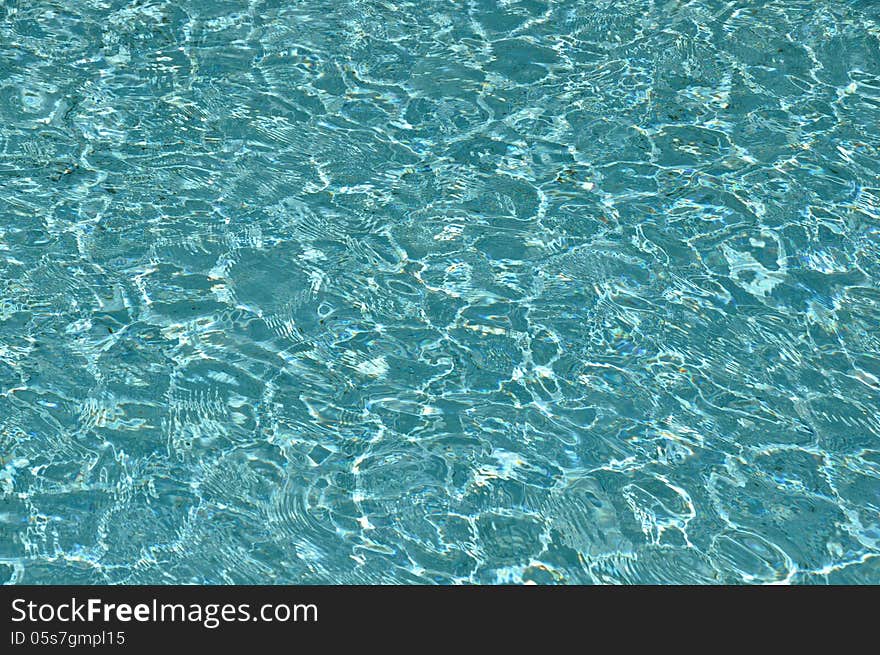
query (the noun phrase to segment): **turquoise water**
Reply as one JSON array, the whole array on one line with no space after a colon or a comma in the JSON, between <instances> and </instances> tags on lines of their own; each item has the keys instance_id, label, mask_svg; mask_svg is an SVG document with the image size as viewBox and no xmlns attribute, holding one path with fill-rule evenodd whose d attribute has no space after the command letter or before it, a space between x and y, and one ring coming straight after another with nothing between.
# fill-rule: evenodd
<instances>
[{"instance_id":1,"label":"turquoise water","mask_svg":"<svg viewBox=\"0 0 880 655\"><path fill-rule=\"evenodd\" d=\"M866 0L319 1L8 0L0 4L0 580L22 583L880 583L880 3Z\"/></svg>"}]
</instances>

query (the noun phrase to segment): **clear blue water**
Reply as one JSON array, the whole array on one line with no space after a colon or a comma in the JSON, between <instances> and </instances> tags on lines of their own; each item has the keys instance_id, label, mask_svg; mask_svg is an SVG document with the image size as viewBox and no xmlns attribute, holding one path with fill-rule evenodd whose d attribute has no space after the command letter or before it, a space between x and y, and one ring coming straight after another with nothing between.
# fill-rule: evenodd
<instances>
[{"instance_id":1,"label":"clear blue water","mask_svg":"<svg viewBox=\"0 0 880 655\"><path fill-rule=\"evenodd\" d=\"M22 583L879 583L880 565L880 3L872 0L315 1L5 0L0 15L0 580Z\"/></svg>"}]
</instances>

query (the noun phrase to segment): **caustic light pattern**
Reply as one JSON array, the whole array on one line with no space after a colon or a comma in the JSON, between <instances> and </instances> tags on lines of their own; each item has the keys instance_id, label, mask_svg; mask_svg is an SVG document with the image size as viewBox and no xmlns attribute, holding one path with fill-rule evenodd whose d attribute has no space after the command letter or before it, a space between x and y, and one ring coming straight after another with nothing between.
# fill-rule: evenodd
<instances>
[{"instance_id":1,"label":"caustic light pattern","mask_svg":"<svg viewBox=\"0 0 880 655\"><path fill-rule=\"evenodd\" d=\"M880 565L880 3L873 0L305 0L6 0L0 14L0 580L14 583L879 583Z\"/></svg>"}]
</instances>

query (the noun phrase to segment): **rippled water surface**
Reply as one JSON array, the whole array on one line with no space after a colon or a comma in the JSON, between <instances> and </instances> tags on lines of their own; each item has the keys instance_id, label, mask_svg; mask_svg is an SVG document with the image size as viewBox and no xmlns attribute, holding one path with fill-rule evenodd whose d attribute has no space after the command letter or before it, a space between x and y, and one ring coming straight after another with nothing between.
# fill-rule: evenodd
<instances>
[{"instance_id":1,"label":"rippled water surface","mask_svg":"<svg viewBox=\"0 0 880 655\"><path fill-rule=\"evenodd\" d=\"M423 0L412 2L361 0L6 0L0 4L0 579L16 583L639 583L880 583L880 3L873 0Z\"/></svg>"}]
</instances>

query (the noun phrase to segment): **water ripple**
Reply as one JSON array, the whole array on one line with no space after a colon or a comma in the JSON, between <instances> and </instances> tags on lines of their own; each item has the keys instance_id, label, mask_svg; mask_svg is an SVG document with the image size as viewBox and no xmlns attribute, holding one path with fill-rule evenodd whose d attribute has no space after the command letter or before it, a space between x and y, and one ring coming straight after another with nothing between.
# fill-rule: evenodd
<instances>
[{"instance_id":1,"label":"water ripple","mask_svg":"<svg viewBox=\"0 0 880 655\"><path fill-rule=\"evenodd\" d=\"M880 140L880 12L869 1L692 2L397 2L88 0L69 7L44 0L0 6L0 580L12 583L876 583L880 581Z\"/></svg>"}]
</instances>

